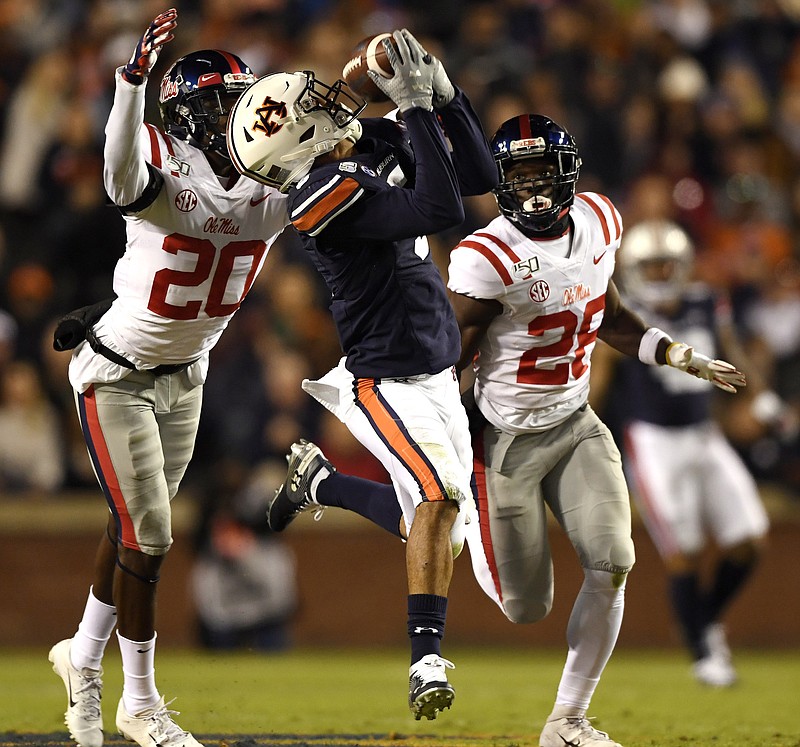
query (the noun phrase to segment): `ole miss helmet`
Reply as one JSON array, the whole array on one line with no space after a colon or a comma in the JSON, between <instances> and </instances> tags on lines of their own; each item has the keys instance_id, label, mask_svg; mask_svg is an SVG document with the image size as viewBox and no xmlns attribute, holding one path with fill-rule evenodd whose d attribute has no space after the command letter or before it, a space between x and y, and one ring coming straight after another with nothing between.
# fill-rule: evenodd
<instances>
[{"instance_id":1,"label":"ole miss helmet","mask_svg":"<svg viewBox=\"0 0 800 747\"><path fill-rule=\"evenodd\" d=\"M565 219L574 200L581 162L574 139L565 129L546 116L531 114L524 114L509 119L501 125L491 140L491 147L494 158L499 167L501 181L493 190L500 212L518 226L536 232L546 232ZM507 172L511 166L522 161L533 161L541 165L542 175L531 179L520 175L509 177Z\"/></svg>"},{"instance_id":2,"label":"ole miss helmet","mask_svg":"<svg viewBox=\"0 0 800 747\"><path fill-rule=\"evenodd\" d=\"M252 70L236 55L220 50L201 50L183 56L172 65L162 79L159 95L159 102L162 120L166 131L200 149L213 151L227 158L225 118L240 94L256 80Z\"/></svg>"}]
</instances>

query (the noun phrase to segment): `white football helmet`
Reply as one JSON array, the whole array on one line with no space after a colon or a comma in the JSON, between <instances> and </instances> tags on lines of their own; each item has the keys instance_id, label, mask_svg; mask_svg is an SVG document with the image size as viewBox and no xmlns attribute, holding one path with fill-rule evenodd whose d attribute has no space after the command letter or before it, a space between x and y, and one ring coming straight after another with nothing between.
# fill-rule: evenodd
<instances>
[{"instance_id":1,"label":"white football helmet","mask_svg":"<svg viewBox=\"0 0 800 747\"><path fill-rule=\"evenodd\" d=\"M694 257L694 247L687 233L678 224L665 220L650 220L635 225L624 233L618 258L621 284L624 292L638 302L650 307L673 304L680 299L692 273Z\"/></svg>"},{"instance_id":2,"label":"white football helmet","mask_svg":"<svg viewBox=\"0 0 800 747\"><path fill-rule=\"evenodd\" d=\"M307 174L315 158L330 151L344 139L358 140L361 134L361 125L356 118L368 104L353 95L345 82L341 80L330 86L316 79L312 71L277 73L259 79L243 93L231 111L228 121L227 139L230 158L239 172L257 181L277 188L283 192Z\"/></svg>"}]
</instances>

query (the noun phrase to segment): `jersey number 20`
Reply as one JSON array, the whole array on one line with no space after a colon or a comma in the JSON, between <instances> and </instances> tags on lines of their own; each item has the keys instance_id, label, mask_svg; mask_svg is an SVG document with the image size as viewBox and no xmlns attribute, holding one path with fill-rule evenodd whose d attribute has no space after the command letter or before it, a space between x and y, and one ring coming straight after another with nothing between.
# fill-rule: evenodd
<instances>
[{"instance_id":1,"label":"jersey number 20","mask_svg":"<svg viewBox=\"0 0 800 747\"><path fill-rule=\"evenodd\" d=\"M194 270L188 271L166 268L156 271L148 305L149 310L163 317L178 320L189 320L197 318L203 305L203 300L188 300L183 306L167 302L167 293L171 286L194 288L205 282L210 276L217 250L212 241L176 234L172 234L166 237L162 246L163 251L176 255L179 251L197 255L197 262ZM219 250L219 258L205 303L204 313L210 317L221 317L231 315L238 309L253 283L266 249L266 243L260 240L230 242ZM240 297L234 303L222 303L236 260L241 257L251 257L251 263Z\"/></svg>"}]
</instances>

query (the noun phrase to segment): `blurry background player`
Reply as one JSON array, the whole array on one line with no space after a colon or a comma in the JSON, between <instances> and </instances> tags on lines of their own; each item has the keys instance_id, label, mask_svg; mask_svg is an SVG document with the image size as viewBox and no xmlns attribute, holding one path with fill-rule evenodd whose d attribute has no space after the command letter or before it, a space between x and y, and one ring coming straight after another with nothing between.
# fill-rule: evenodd
<instances>
[{"instance_id":1,"label":"blurry background player","mask_svg":"<svg viewBox=\"0 0 800 747\"><path fill-rule=\"evenodd\" d=\"M310 72L267 76L245 93L231 116L229 144L235 165L252 177L287 191L291 221L331 293L331 309L344 355L338 366L317 381L304 380L303 388L338 417L389 472L397 495L377 500L377 515L391 514L388 530L399 533L398 500L407 530L408 632L412 644L408 704L415 717L432 719L451 704L455 694L445 671L454 665L440 655L454 555L463 547L463 528L470 501L471 454L467 422L454 367L459 355L459 332L442 277L432 259L426 236L458 225L465 219L461 195L484 194L496 184L496 169L482 128L466 96L451 84L439 60L429 55L406 29L392 34L398 51L384 41L395 76L372 79L398 107L403 124L387 118L355 120L363 105L351 99L343 82L327 87ZM336 473L317 446L303 441L292 446L287 477L267 512L272 530L282 530L296 513L326 491L370 502L369 482Z\"/></svg>"},{"instance_id":2,"label":"blurry background player","mask_svg":"<svg viewBox=\"0 0 800 747\"><path fill-rule=\"evenodd\" d=\"M575 193L581 162L572 135L546 116L524 114L505 121L490 142L502 176L494 192L501 215L460 242L451 253L448 285L462 334L461 368L471 364L475 375L472 425L475 480L480 521L466 527L475 576L483 589L513 622L530 623L543 619L551 609L554 587L552 560L548 544L547 507L569 537L585 574L567 626L568 653L552 711L540 732L540 747L619 747L618 743L592 726L585 713L615 645L623 617L625 580L634 562L629 497L617 448L609 431L588 404L592 355L598 337L647 369L675 368L682 379L704 378L733 393L745 377L728 363L707 358L645 321L623 304L612 278L622 233L621 216L608 198L594 192Z\"/></svg>"},{"instance_id":3,"label":"blurry background player","mask_svg":"<svg viewBox=\"0 0 800 747\"><path fill-rule=\"evenodd\" d=\"M106 128L104 187L126 219L127 249L115 269L114 290L118 297L75 349L69 371L89 456L110 508L109 523L97 551L93 582L77 633L53 646L48 657L63 680L69 697L66 724L80 747L100 747L103 741L101 659L115 624L121 652L124 681L115 724L124 737L145 747L198 747L198 742L176 724L155 684L155 598L161 564L171 545L171 504L193 452L210 352L260 271L269 247L287 223L285 199L274 190L239 177L228 158L225 129L228 112L240 93L256 79L248 66L234 54L205 49L179 58L162 79L159 100L166 133L143 122L146 80L163 45L172 40L178 13L173 8L156 17L142 37L129 63L117 70L115 99Z\"/></svg>"},{"instance_id":4,"label":"blurry background player","mask_svg":"<svg viewBox=\"0 0 800 747\"><path fill-rule=\"evenodd\" d=\"M769 524L755 482L713 419L713 389L708 383L620 357L605 346L597 350L593 395L604 400L607 417L624 428L624 453L637 507L668 572L672 608L694 662L693 675L703 684L725 687L737 681L720 618L750 576L761 550ZM675 223L661 220L640 223L627 231L621 247L618 276L624 299L665 331L700 348L724 355L747 368L754 413L761 421L792 429L790 413L773 392L764 390L753 364L743 362L726 301L704 284L690 282L695 251L686 232ZM712 539L719 551L709 581L701 577L701 553Z\"/></svg>"}]
</instances>

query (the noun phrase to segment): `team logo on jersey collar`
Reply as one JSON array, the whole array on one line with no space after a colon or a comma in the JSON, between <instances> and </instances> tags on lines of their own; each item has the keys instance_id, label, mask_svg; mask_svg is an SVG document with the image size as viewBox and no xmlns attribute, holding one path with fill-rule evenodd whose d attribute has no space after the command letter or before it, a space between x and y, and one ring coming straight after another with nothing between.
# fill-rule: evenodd
<instances>
[{"instance_id":1,"label":"team logo on jersey collar","mask_svg":"<svg viewBox=\"0 0 800 747\"><path fill-rule=\"evenodd\" d=\"M539 263L538 258L536 256L514 263L512 270L514 277L524 280L530 278L533 273L539 271Z\"/></svg>"}]
</instances>

